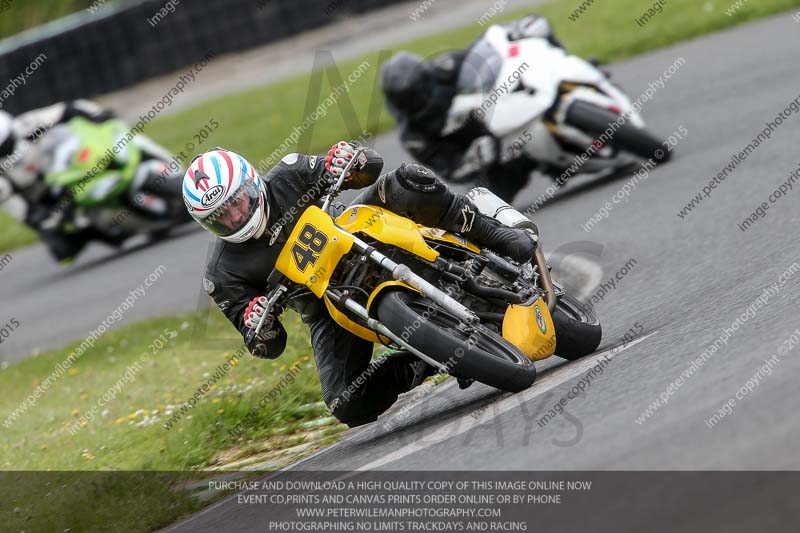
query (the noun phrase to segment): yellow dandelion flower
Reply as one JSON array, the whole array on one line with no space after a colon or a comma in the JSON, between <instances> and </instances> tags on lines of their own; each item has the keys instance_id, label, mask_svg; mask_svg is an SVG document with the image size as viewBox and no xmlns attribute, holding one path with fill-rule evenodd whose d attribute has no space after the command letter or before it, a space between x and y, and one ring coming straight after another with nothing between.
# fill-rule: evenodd
<instances>
[{"instance_id":1,"label":"yellow dandelion flower","mask_svg":"<svg viewBox=\"0 0 800 533\"><path fill-rule=\"evenodd\" d=\"M137 414L135 413L131 413L126 417L131 420L135 419L137 416Z\"/></svg>"},{"instance_id":2,"label":"yellow dandelion flower","mask_svg":"<svg viewBox=\"0 0 800 533\"><path fill-rule=\"evenodd\" d=\"M70 376L74 376L78 375L79 371L75 368L70 368L68 372L68 373Z\"/></svg>"},{"instance_id":3,"label":"yellow dandelion flower","mask_svg":"<svg viewBox=\"0 0 800 533\"><path fill-rule=\"evenodd\" d=\"M218 398L214 398L213 400L212 398L212 403L216 404L220 402L220 399Z\"/></svg>"},{"instance_id":4,"label":"yellow dandelion flower","mask_svg":"<svg viewBox=\"0 0 800 533\"><path fill-rule=\"evenodd\" d=\"M80 413L79 410L74 408L74 409L71 410L71 416L75 417L79 416Z\"/></svg>"},{"instance_id":5,"label":"yellow dandelion flower","mask_svg":"<svg viewBox=\"0 0 800 533\"><path fill-rule=\"evenodd\" d=\"M47 449L47 445L45 444L41 445L40 448L41 450L45 450Z\"/></svg>"},{"instance_id":6,"label":"yellow dandelion flower","mask_svg":"<svg viewBox=\"0 0 800 533\"><path fill-rule=\"evenodd\" d=\"M86 420L82 420L80 423L80 425L82 428L87 426L87 422Z\"/></svg>"},{"instance_id":7,"label":"yellow dandelion flower","mask_svg":"<svg viewBox=\"0 0 800 533\"><path fill-rule=\"evenodd\" d=\"M307 355L305 355L301 357L302 361L309 361L310 359L311 358Z\"/></svg>"},{"instance_id":8,"label":"yellow dandelion flower","mask_svg":"<svg viewBox=\"0 0 800 533\"><path fill-rule=\"evenodd\" d=\"M226 411L224 410L226 409L222 408L217 411L218 414L222 414Z\"/></svg>"},{"instance_id":9,"label":"yellow dandelion flower","mask_svg":"<svg viewBox=\"0 0 800 533\"><path fill-rule=\"evenodd\" d=\"M143 409L143 415L145 416L149 415L149 410L145 409L144 411Z\"/></svg>"},{"instance_id":10,"label":"yellow dandelion flower","mask_svg":"<svg viewBox=\"0 0 800 533\"><path fill-rule=\"evenodd\" d=\"M284 372L287 368L287 366L286 365L282 365L279 369L280 372Z\"/></svg>"},{"instance_id":11,"label":"yellow dandelion flower","mask_svg":"<svg viewBox=\"0 0 800 533\"><path fill-rule=\"evenodd\" d=\"M124 417L117 418L115 422L118 424L122 423L126 420L125 419Z\"/></svg>"},{"instance_id":12,"label":"yellow dandelion flower","mask_svg":"<svg viewBox=\"0 0 800 533\"><path fill-rule=\"evenodd\" d=\"M81 393L80 399L85 401L86 400L88 399L88 395L87 393L83 393L82 395Z\"/></svg>"}]
</instances>

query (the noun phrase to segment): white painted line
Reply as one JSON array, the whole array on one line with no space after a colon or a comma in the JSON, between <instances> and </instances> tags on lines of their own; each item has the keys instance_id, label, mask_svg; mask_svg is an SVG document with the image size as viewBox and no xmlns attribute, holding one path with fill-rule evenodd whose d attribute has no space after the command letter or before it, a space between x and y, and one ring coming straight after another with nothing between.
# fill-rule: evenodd
<instances>
[{"instance_id":1,"label":"white painted line","mask_svg":"<svg viewBox=\"0 0 800 533\"><path fill-rule=\"evenodd\" d=\"M507 397L493 405L493 409L486 409L480 417L474 417L469 413L446 424L435 431L426 435L423 440L410 443L378 459L358 468L359 471L376 469L464 433L471 429L487 422L497 416L518 407L523 403L534 399L546 392L582 374L597 364L598 360L604 357L608 360L612 359L624 351L644 341L659 332L655 331L638 338L625 345L607 350L572 363L564 365L547 374L530 388L521 393Z\"/></svg>"}]
</instances>

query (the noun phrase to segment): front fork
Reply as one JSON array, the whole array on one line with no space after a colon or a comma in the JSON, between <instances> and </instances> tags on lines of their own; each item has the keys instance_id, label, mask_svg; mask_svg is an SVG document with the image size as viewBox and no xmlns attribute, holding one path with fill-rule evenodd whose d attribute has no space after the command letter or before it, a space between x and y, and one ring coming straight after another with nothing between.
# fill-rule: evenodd
<instances>
[{"instance_id":1,"label":"front fork","mask_svg":"<svg viewBox=\"0 0 800 533\"><path fill-rule=\"evenodd\" d=\"M557 303L557 297L548 266L545 259L543 250L540 242L538 242L534 258L534 263L537 267L539 271L539 282L542 289L545 293L545 302L551 314L552 314Z\"/></svg>"},{"instance_id":2,"label":"front fork","mask_svg":"<svg viewBox=\"0 0 800 533\"><path fill-rule=\"evenodd\" d=\"M391 273L393 279L404 283L420 292L423 296L429 299L459 319L468 327L476 327L481 320L472 311L412 271L408 266L395 262L365 242L355 237L353 248L378 265ZM328 289L325 294L333 301L343 306L366 322L367 327L409 351L442 373L449 373L449 369L441 363L433 359L409 344L399 336L395 334L379 321L369 315L368 310L352 298L347 298L337 291Z\"/></svg>"},{"instance_id":3,"label":"front fork","mask_svg":"<svg viewBox=\"0 0 800 533\"><path fill-rule=\"evenodd\" d=\"M424 296L455 316L468 325L477 325L480 321L479 317L469 309L415 273L407 266L395 262L365 242L355 236L353 247L381 267L390 272L394 280L403 282L416 289Z\"/></svg>"}]
</instances>

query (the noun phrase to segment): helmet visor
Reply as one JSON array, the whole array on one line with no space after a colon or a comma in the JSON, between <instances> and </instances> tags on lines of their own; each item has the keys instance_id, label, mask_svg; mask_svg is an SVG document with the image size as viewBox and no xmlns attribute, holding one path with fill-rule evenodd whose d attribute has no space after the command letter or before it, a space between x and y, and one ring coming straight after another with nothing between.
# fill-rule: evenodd
<instances>
[{"instance_id":1,"label":"helmet visor","mask_svg":"<svg viewBox=\"0 0 800 533\"><path fill-rule=\"evenodd\" d=\"M207 217L197 221L205 228L219 237L228 237L243 229L247 223L251 220L259 208L261 199L259 188L253 180L247 179L237 191Z\"/></svg>"}]
</instances>

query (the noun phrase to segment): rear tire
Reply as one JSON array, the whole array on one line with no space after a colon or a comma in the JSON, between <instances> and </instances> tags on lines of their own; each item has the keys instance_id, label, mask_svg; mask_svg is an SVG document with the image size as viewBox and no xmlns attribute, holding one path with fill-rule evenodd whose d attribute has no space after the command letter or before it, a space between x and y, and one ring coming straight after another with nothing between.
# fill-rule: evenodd
<instances>
[{"instance_id":1,"label":"rear tire","mask_svg":"<svg viewBox=\"0 0 800 533\"><path fill-rule=\"evenodd\" d=\"M378 303L376 316L386 327L414 348L448 367L451 374L459 378L468 378L507 392L518 392L531 386L535 380L536 374L534 363L511 343L482 325L468 332L457 329L459 319L418 294L407 290L394 290L385 294Z\"/></svg>"},{"instance_id":2,"label":"rear tire","mask_svg":"<svg viewBox=\"0 0 800 533\"><path fill-rule=\"evenodd\" d=\"M573 361L594 353L600 344L602 337L602 328L598 319L591 308L568 294L564 294L559 300L552 314L556 335L556 342L555 355Z\"/></svg>"},{"instance_id":3,"label":"rear tire","mask_svg":"<svg viewBox=\"0 0 800 533\"><path fill-rule=\"evenodd\" d=\"M614 134L609 142L612 146L645 159L652 158L656 163L661 164L668 162L671 158L671 152L664 146L663 142L644 129L638 128L626 121ZM587 102L575 101L567 111L566 122L571 125L594 136L600 136L609 128L610 124L618 120L619 114Z\"/></svg>"},{"instance_id":4,"label":"rear tire","mask_svg":"<svg viewBox=\"0 0 800 533\"><path fill-rule=\"evenodd\" d=\"M149 233L148 238L151 243L157 243L164 240L168 238L171 232L172 228L166 228L158 230Z\"/></svg>"}]
</instances>

